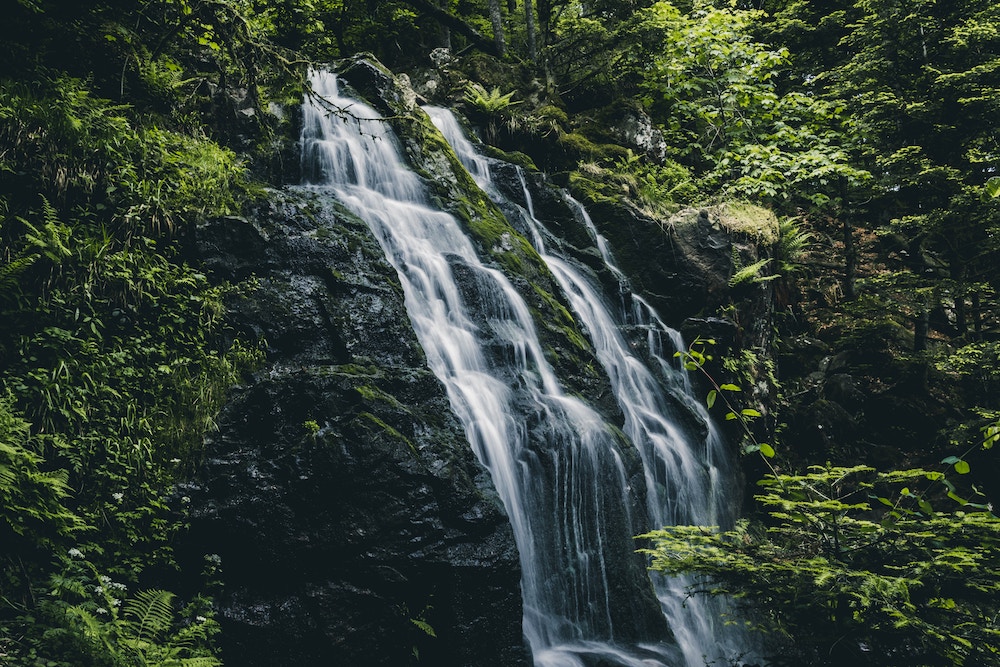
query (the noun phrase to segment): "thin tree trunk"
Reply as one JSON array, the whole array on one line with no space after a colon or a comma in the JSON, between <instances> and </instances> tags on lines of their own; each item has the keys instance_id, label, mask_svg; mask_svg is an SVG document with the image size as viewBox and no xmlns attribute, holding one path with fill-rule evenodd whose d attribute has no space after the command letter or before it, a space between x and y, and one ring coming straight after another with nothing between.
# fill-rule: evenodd
<instances>
[{"instance_id":1,"label":"thin tree trunk","mask_svg":"<svg viewBox=\"0 0 1000 667\"><path fill-rule=\"evenodd\" d=\"M506 44L500 0L489 0L488 6L490 19L494 35L494 42L496 50L501 57L506 54Z\"/></svg>"},{"instance_id":2,"label":"thin tree trunk","mask_svg":"<svg viewBox=\"0 0 1000 667\"><path fill-rule=\"evenodd\" d=\"M534 0L524 0L525 17L527 40L527 44L529 60L533 63L537 62L537 48Z\"/></svg>"},{"instance_id":3,"label":"thin tree trunk","mask_svg":"<svg viewBox=\"0 0 1000 667\"><path fill-rule=\"evenodd\" d=\"M982 307L980 295L978 291L974 291L971 296L973 324L975 335L975 340L982 340Z\"/></svg>"},{"instance_id":4,"label":"thin tree trunk","mask_svg":"<svg viewBox=\"0 0 1000 667\"><path fill-rule=\"evenodd\" d=\"M845 260L844 271L844 280L843 287L845 299L850 300L854 300L856 296L856 292L855 288L857 268L857 258L853 235L853 226L849 220L849 216L846 212L842 221L843 229L843 236Z\"/></svg>"},{"instance_id":5,"label":"thin tree trunk","mask_svg":"<svg viewBox=\"0 0 1000 667\"><path fill-rule=\"evenodd\" d=\"M840 182L842 209L842 231L844 247L844 273L843 290L845 299L850 301L856 299L856 292L855 288L857 268L857 257L853 234L853 225L851 220L853 213L849 204L846 178L841 178Z\"/></svg>"},{"instance_id":6,"label":"thin tree trunk","mask_svg":"<svg viewBox=\"0 0 1000 667\"><path fill-rule=\"evenodd\" d=\"M441 46L449 50L449 52L452 48L451 35L451 29L446 25L442 23L439 23L441 33ZM443 12L447 6L447 0L438 0L439 7Z\"/></svg>"},{"instance_id":7,"label":"thin tree trunk","mask_svg":"<svg viewBox=\"0 0 1000 667\"><path fill-rule=\"evenodd\" d=\"M929 309L923 306L914 318L914 340L913 349L914 353L926 351L929 328Z\"/></svg>"},{"instance_id":8,"label":"thin tree trunk","mask_svg":"<svg viewBox=\"0 0 1000 667\"><path fill-rule=\"evenodd\" d=\"M961 293L955 297L955 308L956 330L957 336L964 337L968 332L968 320L965 294Z\"/></svg>"},{"instance_id":9,"label":"thin tree trunk","mask_svg":"<svg viewBox=\"0 0 1000 667\"><path fill-rule=\"evenodd\" d=\"M540 39L539 45L544 48L552 43L552 37L553 13L552 0L535 0L536 10L538 20L539 34ZM565 2L561 7L565 8ZM561 14L562 8L559 13Z\"/></svg>"}]
</instances>

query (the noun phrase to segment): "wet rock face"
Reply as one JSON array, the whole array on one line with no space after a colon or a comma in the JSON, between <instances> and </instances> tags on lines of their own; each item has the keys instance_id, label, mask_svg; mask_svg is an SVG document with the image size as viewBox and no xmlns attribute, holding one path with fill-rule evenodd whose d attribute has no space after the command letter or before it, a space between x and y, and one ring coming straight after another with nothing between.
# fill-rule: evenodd
<instances>
[{"instance_id":1,"label":"wet rock face","mask_svg":"<svg viewBox=\"0 0 1000 667\"><path fill-rule=\"evenodd\" d=\"M218 597L224 654L228 666L409 665L416 649L422 663L441 665L527 665L521 629L520 571L511 529L485 469L476 461L437 378L430 372L408 321L398 280L364 223L304 192L277 193L250 219L219 219L199 230L199 247L206 265L215 278L236 281L255 275L255 286L232 300L228 316L237 332L266 339L268 360L247 385L235 390L207 447L207 458L192 500L197 507L190 538L200 549L221 555L224 592Z\"/></svg>"}]
</instances>

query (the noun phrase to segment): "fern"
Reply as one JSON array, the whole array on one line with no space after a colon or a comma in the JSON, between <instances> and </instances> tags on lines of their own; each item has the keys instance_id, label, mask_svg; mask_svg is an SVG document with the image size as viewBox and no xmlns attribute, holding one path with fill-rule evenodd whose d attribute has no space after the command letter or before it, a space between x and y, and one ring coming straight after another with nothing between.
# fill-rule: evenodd
<instances>
[{"instance_id":1,"label":"fern","mask_svg":"<svg viewBox=\"0 0 1000 667\"><path fill-rule=\"evenodd\" d=\"M42 217L41 230L23 218L17 218L30 231L25 236L26 240L41 251L49 259L56 263L73 254L68 245L71 229L59 220L57 211L43 195L42 200Z\"/></svg>"},{"instance_id":2,"label":"fern","mask_svg":"<svg viewBox=\"0 0 1000 667\"><path fill-rule=\"evenodd\" d=\"M772 260L769 259L763 259L758 261L737 270L729 280L730 287L749 281L756 282L765 282L779 277L778 274L763 276L760 275L761 270Z\"/></svg>"},{"instance_id":3,"label":"fern","mask_svg":"<svg viewBox=\"0 0 1000 667\"><path fill-rule=\"evenodd\" d=\"M169 631L174 620L173 601L174 596L172 592L156 589L141 591L126 602L123 611L123 629L125 633L142 642L156 643Z\"/></svg>"},{"instance_id":4,"label":"fern","mask_svg":"<svg viewBox=\"0 0 1000 667\"><path fill-rule=\"evenodd\" d=\"M92 641L102 646L109 655L117 656L118 652L114 640L113 633L109 631L109 625L99 619L81 606L75 605L67 608L66 612L69 617L77 619L83 627L83 634Z\"/></svg>"},{"instance_id":5,"label":"fern","mask_svg":"<svg viewBox=\"0 0 1000 667\"><path fill-rule=\"evenodd\" d=\"M469 83L465 92L464 98L467 103L484 113L490 115L498 114L519 103L512 100L513 91L502 95L498 87L494 87L491 91L487 91L485 87L477 83Z\"/></svg>"},{"instance_id":6,"label":"fern","mask_svg":"<svg viewBox=\"0 0 1000 667\"><path fill-rule=\"evenodd\" d=\"M785 274L793 272L799 269L798 265L814 239L812 232L802 231L794 218L789 218L779 223L779 238L776 250L779 261L780 271Z\"/></svg>"},{"instance_id":7,"label":"fern","mask_svg":"<svg viewBox=\"0 0 1000 667\"><path fill-rule=\"evenodd\" d=\"M21 274L37 260L38 255L21 253L0 267L0 299L7 292L13 290L18 284L18 279Z\"/></svg>"},{"instance_id":8,"label":"fern","mask_svg":"<svg viewBox=\"0 0 1000 667\"><path fill-rule=\"evenodd\" d=\"M180 667L220 667L223 663L214 657L193 657L179 660L176 664ZM172 667L174 666L165 664L161 667Z\"/></svg>"}]
</instances>

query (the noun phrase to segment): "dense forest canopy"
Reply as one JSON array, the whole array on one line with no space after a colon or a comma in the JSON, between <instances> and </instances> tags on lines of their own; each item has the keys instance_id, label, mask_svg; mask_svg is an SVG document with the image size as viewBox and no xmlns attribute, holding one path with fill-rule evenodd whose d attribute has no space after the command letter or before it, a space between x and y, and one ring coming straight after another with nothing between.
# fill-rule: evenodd
<instances>
[{"instance_id":1,"label":"dense forest canopy","mask_svg":"<svg viewBox=\"0 0 1000 667\"><path fill-rule=\"evenodd\" d=\"M736 387L768 377L781 391L762 428L747 428L748 469L766 476L752 520L722 534L684 529L658 534L655 566L670 571L706 571L727 589L763 605L758 625L798 649L788 654L796 664L989 664L1000 650L995 563L1000 534L991 513L1000 496L995 441L1000 430L1000 325L997 172L1000 148L1000 5L990 0L784 0L693 2L522 0L15 0L0 23L0 602L0 659L13 665L219 665L211 600L215 563L186 561L171 548L187 520L186 498L177 486L199 465L202 438L230 387L262 360L262 341L237 338L225 325L223 301L247 285L213 284L190 258L190 230L204 218L236 213L281 171L275 157L289 140L288 118L272 110L301 100L307 68L368 50L396 71L430 70L432 52L448 48L440 100L459 106L498 150L551 172L586 201L623 198L661 217L681 207L739 200L770 208L783 222L770 259L743 277L773 291L777 349L756 351L760 364L714 363L697 347L688 361L720 386ZM642 155L607 130L623 110L648 120L662 142ZM725 392L738 422L753 417L733 390Z\"/></svg>"}]
</instances>

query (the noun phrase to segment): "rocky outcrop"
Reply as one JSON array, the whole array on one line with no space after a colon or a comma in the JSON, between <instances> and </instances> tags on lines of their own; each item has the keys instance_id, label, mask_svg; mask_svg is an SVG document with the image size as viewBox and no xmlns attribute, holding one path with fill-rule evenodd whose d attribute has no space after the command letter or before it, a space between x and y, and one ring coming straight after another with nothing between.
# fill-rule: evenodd
<instances>
[{"instance_id":1,"label":"rocky outcrop","mask_svg":"<svg viewBox=\"0 0 1000 667\"><path fill-rule=\"evenodd\" d=\"M303 188L271 193L250 217L217 219L198 230L198 252L215 279L251 285L229 301L229 319L237 333L266 340L267 364L231 397L207 446L207 459L193 496L192 542L221 556L224 588L219 600L226 662L231 667L263 665L370 665L420 663L443 665L515 665L529 662L521 633L520 571L511 528L485 469L475 459L441 385L429 369L409 322L399 281L366 225L340 206ZM343 79L389 118L411 167L424 178L432 203L460 220L485 262L508 275L531 309L546 355L570 393L582 397L614 425L623 421L609 382L553 278L521 229L478 189L443 138L419 108L412 88L376 63L360 57L342 65ZM755 261L758 245L735 238L711 213L695 212L661 226L623 205L608 206L588 201L600 229L612 242L635 291L650 293L655 306L673 323L712 312L730 299L729 279L738 265ZM632 504L606 520L624 527L610 579L611 613L620 640L646 641L669 636L631 536L648 527L627 524L644 506L639 455L621 434L618 445ZM616 295L619 278L603 264L576 209L539 173L528 175L534 200L570 255ZM741 323L714 321L714 327L734 333L752 330ZM541 443L547 425L527 423ZM613 495L617 479L598 486ZM510 171L506 187L514 192L516 172Z\"/></svg>"},{"instance_id":2,"label":"rocky outcrop","mask_svg":"<svg viewBox=\"0 0 1000 667\"><path fill-rule=\"evenodd\" d=\"M191 541L221 556L224 590L219 597L224 655L229 667L299 665L401 665L420 657L421 665L526 665L521 628L520 572L511 529L485 469L477 462L450 408L442 386L429 369L409 324L398 279L363 222L306 191L274 192L250 219L225 218L200 228L197 242L207 269L218 280L250 281L250 286L230 301L229 318L235 330L267 341L267 363L229 401L207 446L207 458L195 496Z\"/></svg>"}]
</instances>

